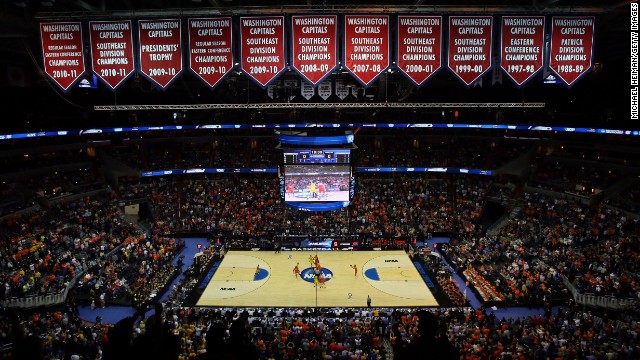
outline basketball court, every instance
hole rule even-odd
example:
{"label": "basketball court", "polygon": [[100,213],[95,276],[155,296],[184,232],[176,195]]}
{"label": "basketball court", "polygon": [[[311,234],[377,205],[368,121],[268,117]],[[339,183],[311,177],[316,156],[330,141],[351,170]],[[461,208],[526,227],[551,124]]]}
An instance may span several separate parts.
{"label": "basketball court", "polygon": [[[373,307],[438,306],[437,302],[411,261],[404,251],[288,251],[277,254],[270,251],[230,251],[226,255],[198,301],[196,306],[240,306],[295,307],[317,306],[322,307],[361,307],[367,305],[367,296],[371,297]],[[325,286],[315,286],[314,281],[314,273],[310,256],[318,256],[320,268],[325,278]],[[300,273],[297,278],[293,270],[297,263]],[[354,264],[358,269],[355,275]]]}

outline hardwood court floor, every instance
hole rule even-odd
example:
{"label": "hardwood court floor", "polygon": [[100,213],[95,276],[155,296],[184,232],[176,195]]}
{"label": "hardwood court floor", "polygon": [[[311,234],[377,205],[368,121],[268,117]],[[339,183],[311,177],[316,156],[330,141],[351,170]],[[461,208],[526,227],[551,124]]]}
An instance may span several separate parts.
{"label": "hardwood court floor", "polygon": [[[432,306],[439,305],[404,251],[317,251],[286,251],[279,254],[269,251],[229,251],[197,302],[197,306],[251,306],[304,307],[308,306],[331,307],[366,307],[366,298],[370,295],[373,307]],[[324,288],[314,286],[309,256],[317,254],[326,279]],[[293,271],[298,262],[301,276],[296,277]],[[354,276],[353,264],[357,265],[358,275]]]}

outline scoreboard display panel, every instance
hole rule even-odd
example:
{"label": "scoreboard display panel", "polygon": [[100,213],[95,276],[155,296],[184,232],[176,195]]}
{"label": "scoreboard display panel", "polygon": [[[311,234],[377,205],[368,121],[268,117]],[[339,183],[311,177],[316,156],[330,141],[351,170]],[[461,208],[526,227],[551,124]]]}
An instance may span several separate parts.
{"label": "scoreboard display panel", "polygon": [[284,164],[350,164],[350,149],[291,149],[284,151]]}
{"label": "scoreboard display panel", "polygon": [[340,164],[315,164],[301,165],[284,165],[284,188],[285,192],[284,197],[285,202],[342,202],[349,201],[350,195],[350,187],[351,169],[350,165]]}

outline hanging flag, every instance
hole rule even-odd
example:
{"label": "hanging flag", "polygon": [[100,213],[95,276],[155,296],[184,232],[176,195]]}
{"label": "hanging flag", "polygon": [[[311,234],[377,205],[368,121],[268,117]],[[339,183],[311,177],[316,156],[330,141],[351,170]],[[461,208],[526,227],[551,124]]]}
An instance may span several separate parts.
{"label": "hanging flag", "polygon": [[263,17],[240,17],[241,66],[244,72],[261,86],[265,88],[277,77],[285,70],[284,23],[284,16],[267,16]]}
{"label": "hanging flag", "polygon": [[315,91],[313,87],[305,81],[301,81],[301,94],[306,100],[310,100],[315,94]]}
{"label": "hanging flag", "polygon": [[147,78],[164,90],[173,82],[182,71],[183,67],[182,50],[181,24],[179,19],[164,19],[160,20],[138,20],[140,72]]}
{"label": "hanging flag", "polygon": [[349,88],[345,86],[344,81],[343,79],[337,79],[335,80],[336,88],[336,95],[342,100],[344,100],[349,94],[350,90]]}
{"label": "hanging flag", "polygon": [[134,73],[135,66],[134,61],[134,56],[132,22],[129,20],[122,21],[90,21],[89,23],[92,63],[92,70],[98,78],[113,90],[114,90],[124,83],[124,80]]}
{"label": "hanging flag", "polygon": [[397,64],[400,71],[419,87],[441,67],[442,45],[442,16],[398,16],[397,51]]}
{"label": "hanging flag", "polygon": [[385,15],[346,15],[344,27],[344,67],[366,88],[384,71],[389,67],[390,63],[389,56],[390,56],[389,25],[389,16]]}
{"label": "hanging flag", "polygon": [[332,86],[331,81],[327,79],[320,83],[318,87],[318,94],[323,100],[327,100],[332,94]]}
{"label": "hanging flag", "polygon": [[449,69],[461,80],[468,86],[472,85],[476,81],[491,68],[492,52],[492,30],[493,18],[490,16],[453,16],[449,17],[448,64]]}
{"label": "hanging flag", "polygon": [[221,17],[219,18],[193,18],[188,20],[189,50],[189,67],[194,74],[210,87],[213,88],[234,68],[231,17]]}
{"label": "hanging flag", "polygon": [[591,68],[592,63],[593,40],[595,24],[595,18],[591,16],[587,17],[570,17],[552,16],[550,58],[550,67],[567,86],[572,86],[576,80],[586,73]]}
{"label": "hanging flag", "polygon": [[83,50],[82,29],[81,22],[50,22],[50,23],[40,23],[40,30],[45,74],[58,86],[65,92],[82,76],[85,70],[85,66]]}
{"label": "hanging flag", "polygon": [[501,24],[501,33],[500,62],[502,70],[519,86],[521,86],[533,77],[543,66],[544,33],[545,19],[543,16],[503,16]]}
{"label": "hanging flag", "polygon": [[314,86],[317,86],[319,82],[330,74],[338,66],[337,57],[337,15],[306,15],[304,16],[292,16],[292,26],[291,30],[292,38],[292,60],[291,62],[293,69],[297,71],[300,75]]}

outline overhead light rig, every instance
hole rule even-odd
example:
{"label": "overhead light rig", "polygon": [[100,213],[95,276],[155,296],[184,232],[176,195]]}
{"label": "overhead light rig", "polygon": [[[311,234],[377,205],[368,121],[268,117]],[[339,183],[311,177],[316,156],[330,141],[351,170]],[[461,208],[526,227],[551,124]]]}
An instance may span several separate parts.
{"label": "overhead light rig", "polygon": [[94,111],[130,111],[153,110],[196,110],[229,109],[245,110],[250,109],[349,109],[396,108],[412,109],[425,108],[486,108],[490,109],[503,108],[545,108],[545,102],[522,102],[500,103],[466,103],[441,102],[437,103],[269,103],[247,104],[199,104],[177,105],[102,105],[94,106]]}

